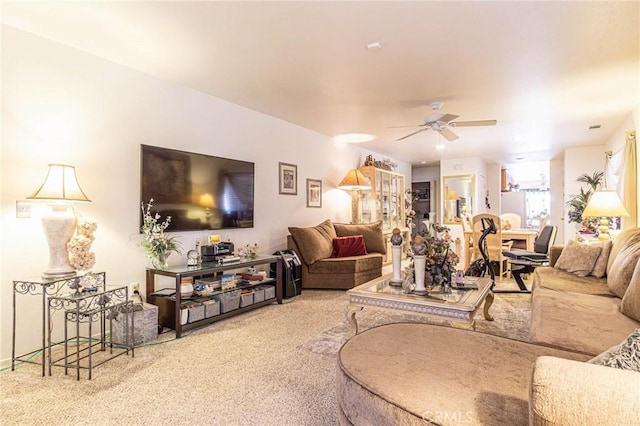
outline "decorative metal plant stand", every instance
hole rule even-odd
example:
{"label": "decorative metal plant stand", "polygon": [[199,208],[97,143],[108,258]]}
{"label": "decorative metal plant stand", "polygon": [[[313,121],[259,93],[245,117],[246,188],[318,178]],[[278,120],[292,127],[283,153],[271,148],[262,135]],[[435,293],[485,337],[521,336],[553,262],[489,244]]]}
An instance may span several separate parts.
{"label": "decorative metal plant stand", "polygon": [[[12,358],[11,369],[14,370],[16,361],[26,363],[37,364],[41,364],[42,368],[42,376],[45,376],[46,353],[46,330],[52,328],[47,320],[46,309],[47,298],[58,294],[62,289],[67,288],[72,289],[79,283],[91,285],[98,291],[104,290],[105,282],[105,272],[98,272],[96,273],[88,273],[82,276],[70,277],[54,279],[40,278],[13,281],[12,344]],[[20,355],[16,355],[16,335],[17,295],[41,296],[41,312],[42,316],[41,323],[41,348]],[[34,357],[39,353],[37,352],[41,352],[41,361],[33,361]]]}
{"label": "decorative metal plant stand", "polygon": [[[80,380],[80,369],[88,369],[88,379],[92,379],[92,369],[118,356],[130,353],[134,357],[134,332],[133,315],[120,315],[133,311],[133,301],[129,300],[127,286],[88,294],[78,293],[49,297],[48,302],[48,317],[50,323],[53,314],[59,310],[64,310],[64,340],[57,343],[52,342],[52,331],[50,327],[48,334],[48,346],[49,376],[52,372],[52,367],[63,367],[66,375],[70,368],[76,370],[77,380]],[[110,323],[110,331],[113,320],[123,321],[123,342],[114,342],[112,333],[107,334],[106,325],[107,319]],[[63,354],[54,359],[53,348],[63,347]],[[95,337],[93,327],[94,322],[99,322],[99,334]],[[94,362],[94,357],[99,352],[105,353],[98,361]]]}

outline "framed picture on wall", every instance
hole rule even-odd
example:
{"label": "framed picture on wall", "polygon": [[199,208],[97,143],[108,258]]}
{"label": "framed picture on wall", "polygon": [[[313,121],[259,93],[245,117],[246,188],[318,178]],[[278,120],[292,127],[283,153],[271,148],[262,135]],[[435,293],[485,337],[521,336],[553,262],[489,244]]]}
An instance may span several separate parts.
{"label": "framed picture on wall", "polygon": [[292,195],[297,195],[297,165],[280,162],[279,165],[279,194]]}
{"label": "framed picture on wall", "polygon": [[315,179],[306,179],[307,206],[308,207],[322,207],[322,181]]}

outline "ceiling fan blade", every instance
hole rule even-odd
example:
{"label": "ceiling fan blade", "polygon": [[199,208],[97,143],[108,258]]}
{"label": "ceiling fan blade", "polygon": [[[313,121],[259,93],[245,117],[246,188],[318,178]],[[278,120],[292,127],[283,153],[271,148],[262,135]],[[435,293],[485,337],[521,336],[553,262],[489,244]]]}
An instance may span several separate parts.
{"label": "ceiling fan blade", "polygon": [[450,123],[448,124],[452,127],[461,127],[482,126],[492,126],[497,124],[497,120],[480,120],[476,121],[462,121]]}
{"label": "ceiling fan blade", "polygon": [[448,123],[453,120],[459,117],[458,115],[448,114],[446,114],[434,121]]}
{"label": "ceiling fan blade", "polygon": [[396,141],[400,141],[410,137],[421,132],[426,130],[430,128],[426,127],[424,128],[419,130],[415,132],[409,134],[398,139],[396,139]]}
{"label": "ceiling fan blade", "polygon": [[453,141],[459,139],[459,137],[453,132],[449,129],[445,127],[442,127],[439,131],[439,133],[443,136],[449,141]]}
{"label": "ceiling fan blade", "polygon": [[421,127],[427,125],[425,124],[418,124],[420,125],[415,125],[397,126],[389,126],[385,128],[399,128],[416,127]]}

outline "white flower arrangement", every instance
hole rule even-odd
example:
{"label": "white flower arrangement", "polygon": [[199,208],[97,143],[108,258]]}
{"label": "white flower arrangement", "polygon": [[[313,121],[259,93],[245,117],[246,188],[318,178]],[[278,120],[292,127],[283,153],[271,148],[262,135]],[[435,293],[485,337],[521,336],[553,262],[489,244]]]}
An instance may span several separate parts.
{"label": "white flower arrangement", "polygon": [[164,222],[160,223],[160,214],[151,212],[153,201],[153,197],[145,207],[143,203],[141,206],[143,217],[143,225],[141,229],[143,236],[140,246],[144,249],[149,259],[151,259],[155,266],[162,266],[171,252],[181,253],[181,246],[175,237],[170,237],[164,233],[171,221],[171,215],[165,218]]}
{"label": "white flower arrangement", "polygon": [[95,263],[95,254],[89,250],[94,239],[94,235],[93,234],[97,228],[96,222],[92,219],[81,218],[76,225],[76,234],[71,238],[67,244],[67,249],[69,253],[69,262],[72,267],[78,270],[88,270],[92,268]]}

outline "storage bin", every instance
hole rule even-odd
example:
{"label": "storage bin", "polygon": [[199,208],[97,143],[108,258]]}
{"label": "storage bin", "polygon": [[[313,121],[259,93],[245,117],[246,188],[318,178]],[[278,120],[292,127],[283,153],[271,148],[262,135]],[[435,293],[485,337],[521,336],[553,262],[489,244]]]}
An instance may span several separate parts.
{"label": "storage bin", "polygon": [[117,317],[111,324],[111,332],[112,340],[117,343],[122,343],[127,341],[127,334],[124,326],[125,324],[124,315],[129,316],[128,321],[128,327],[134,326],[133,334],[135,346],[155,340],[158,334],[158,306],[150,304],[144,303],[141,310],[125,313]]}
{"label": "storage bin", "polygon": [[240,294],[241,290],[237,289],[213,296],[220,302],[220,312],[225,313],[239,308],[240,298]]}
{"label": "storage bin", "polygon": [[245,307],[253,304],[254,302],[254,295],[253,291],[247,291],[249,292],[245,292],[241,293],[240,300],[240,307]]}
{"label": "storage bin", "polygon": [[275,286],[271,285],[267,285],[265,286],[261,286],[262,289],[263,287],[265,294],[265,300],[266,300],[277,297],[275,295]]}
{"label": "storage bin", "polygon": [[205,307],[203,304],[199,303],[195,303],[188,307],[188,323],[193,323],[193,322],[201,320],[205,318]]}
{"label": "storage bin", "polygon": [[205,309],[205,318],[209,318],[220,314],[220,302],[216,300],[212,299],[204,302],[203,302]]}
{"label": "storage bin", "polygon": [[258,288],[254,288],[253,300],[254,304],[257,303],[261,302],[265,300],[265,293],[263,288],[257,287]]}

